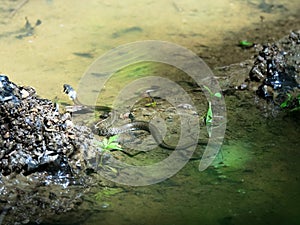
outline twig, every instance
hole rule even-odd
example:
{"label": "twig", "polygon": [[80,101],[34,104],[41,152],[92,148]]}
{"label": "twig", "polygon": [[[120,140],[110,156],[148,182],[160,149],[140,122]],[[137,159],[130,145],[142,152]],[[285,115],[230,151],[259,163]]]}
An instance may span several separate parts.
{"label": "twig", "polygon": [[28,3],[29,0],[24,0],[22,1],[21,1],[19,5],[10,13],[10,17],[12,18],[26,3]]}

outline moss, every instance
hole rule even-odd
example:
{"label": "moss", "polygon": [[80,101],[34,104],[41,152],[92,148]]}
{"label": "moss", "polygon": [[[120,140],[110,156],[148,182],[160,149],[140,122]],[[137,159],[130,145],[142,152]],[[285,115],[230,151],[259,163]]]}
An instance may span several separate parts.
{"label": "moss", "polygon": [[111,196],[115,195],[122,192],[124,190],[121,188],[113,188],[105,187],[105,188],[98,192],[94,195],[95,199],[99,201],[103,201],[110,197]]}

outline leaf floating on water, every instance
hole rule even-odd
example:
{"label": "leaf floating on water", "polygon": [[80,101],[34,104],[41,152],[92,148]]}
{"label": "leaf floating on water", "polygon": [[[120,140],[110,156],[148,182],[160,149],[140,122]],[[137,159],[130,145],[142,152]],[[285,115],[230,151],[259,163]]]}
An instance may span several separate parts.
{"label": "leaf floating on water", "polygon": [[243,41],[240,41],[238,46],[240,46],[242,48],[250,48],[254,46],[254,43],[250,42],[246,40],[241,40]]}

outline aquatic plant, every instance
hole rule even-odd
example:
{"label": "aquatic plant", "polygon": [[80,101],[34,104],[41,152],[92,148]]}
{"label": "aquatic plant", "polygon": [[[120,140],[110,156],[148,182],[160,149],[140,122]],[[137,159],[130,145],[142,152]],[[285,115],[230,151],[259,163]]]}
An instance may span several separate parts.
{"label": "aquatic plant", "polygon": [[[120,145],[119,145],[117,141],[118,135],[117,135],[107,138],[105,137],[102,141],[98,142],[98,144],[102,149],[105,152],[103,153],[113,150],[118,150],[122,151],[123,150]],[[105,156],[105,154],[102,154],[100,158],[99,163],[97,163],[99,167],[105,170],[107,170],[107,169],[116,174],[118,173],[117,169],[103,163],[103,159]]]}
{"label": "aquatic plant", "polygon": [[210,89],[210,88],[204,85],[203,84],[204,89],[206,89],[209,93],[211,96],[212,97],[214,97],[221,98],[222,96],[220,92],[213,93]]}
{"label": "aquatic plant", "polygon": [[104,138],[99,144],[101,148],[105,151],[118,150],[123,150],[120,145],[119,145],[117,141],[118,135],[114,135],[116,136],[112,136],[108,138]]}
{"label": "aquatic plant", "polygon": [[102,191],[97,192],[94,196],[96,200],[101,201],[105,200],[110,197],[119,193],[123,192],[123,189],[121,188],[114,188],[106,187],[101,190]]}
{"label": "aquatic plant", "polygon": [[[205,116],[204,121],[205,124],[207,128],[207,131],[210,138],[211,136],[212,129],[211,127],[213,120],[213,111],[211,105],[211,99],[209,99],[208,102],[208,109]],[[222,97],[221,93],[218,92],[214,93],[209,89],[210,88],[204,85],[203,87],[208,91],[212,99],[214,97],[220,98]]]}
{"label": "aquatic plant", "polygon": [[300,95],[296,96],[298,97],[293,97],[290,93],[286,93],[286,99],[280,104],[280,108],[285,109],[287,109],[291,111],[295,111],[300,110]]}

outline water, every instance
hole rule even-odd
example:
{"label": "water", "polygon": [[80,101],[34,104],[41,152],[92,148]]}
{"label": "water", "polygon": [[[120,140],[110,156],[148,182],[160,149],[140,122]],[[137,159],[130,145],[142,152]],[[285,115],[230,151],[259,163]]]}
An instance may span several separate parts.
{"label": "water", "polygon": [[[76,84],[89,65],[99,56],[111,49],[125,43],[142,40],[156,39],[174,42],[197,52],[207,51],[206,46],[218,46],[222,44],[225,49],[227,44],[233,45],[226,41],[228,34],[236,32],[245,27],[254,25],[259,28],[261,21],[260,16],[264,16],[264,22],[272,21],[277,18],[287,18],[297,14],[297,0],[284,2],[284,8],[280,8],[282,1],[270,1],[270,5],[275,5],[271,13],[266,12],[258,5],[262,2],[258,0],[247,1],[225,1],[221,0],[210,2],[200,1],[166,1],[162,3],[155,1],[121,1],[101,1],[93,0],[83,5],[81,1],[29,1],[20,8],[13,16],[11,11],[19,5],[21,1],[4,1],[1,7],[1,62],[1,72],[8,74],[11,80],[24,85],[29,84],[35,87],[40,95],[52,99],[56,96],[62,99],[61,87],[63,83]],[[36,28],[34,35],[20,40],[14,37],[20,34],[19,30],[24,28],[26,16],[32,25],[39,19],[43,22]],[[252,34],[248,31],[241,35],[239,39],[246,38]],[[82,53],[87,55],[90,57],[82,57]],[[270,37],[276,37],[276,32]],[[287,25],[286,30],[290,29]]]}
{"label": "water", "polygon": [[[246,109],[239,109],[236,113],[231,113],[237,105],[231,104],[234,108],[229,108],[229,121],[233,121],[228,125],[227,137],[222,149],[222,154],[216,160],[213,166],[201,173],[197,169],[199,161],[191,161],[175,176],[159,184],[135,188],[125,187],[122,192],[100,200],[94,207],[101,211],[89,217],[84,224],[299,224],[300,195],[299,190],[299,115],[285,118],[283,123],[282,118],[274,119],[262,118],[261,111],[250,106]],[[100,205],[108,201],[110,205],[103,210]],[[248,115],[249,110],[255,115]]]}
{"label": "water", "polygon": [[[135,41],[154,39],[174,42],[200,54],[209,65],[221,66],[240,61],[254,53],[242,50],[234,45],[241,39],[248,38],[255,41],[276,39],[284,35],[291,29],[300,29],[294,26],[299,20],[299,4],[297,0],[289,1],[264,1],[260,0],[238,1],[229,0],[205,1],[131,1],[102,1],[92,0],[87,3],[78,0],[66,1],[33,1],[29,0],[16,12],[12,11],[22,1],[4,1],[0,9],[0,44],[1,52],[0,57],[1,67],[0,72],[8,74],[10,79],[16,83],[35,87],[40,96],[51,99],[68,100],[62,93],[62,84],[67,83],[76,86],[82,75],[95,59],[111,49],[123,44]],[[85,212],[86,217],[79,218],[67,215],[56,220],[56,224],[83,224],[87,225],[106,224],[218,224],[222,225],[239,224],[300,224],[299,141],[299,115],[295,114],[283,118],[271,119],[264,118],[260,110],[253,106],[255,102],[246,98],[247,105],[239,98],[227,97],[228,126],[225,140],[222,150],[223,156],[219,156],[212,167],[203,172],[198,171],[198,161],[191,161],[173,177],[161,183],[144,187],[121,187],[120,191],[105,196],[92,204],[87,200],[77,212]],[[23,29],[26,22],[26,16],[33,27],[38,19],[43,23],[35,27],[33,35],[19,39],[15,36],[26,33]],[[107,90],[113,90],[119,87],[119,82],[112,82]],[[108,91],[105,96],[114,95]],[[279,23],[286,20],[295,22]],[[141,73],[150,71],[141,69]],[[86,198],[93,199],[94,195]]]}

